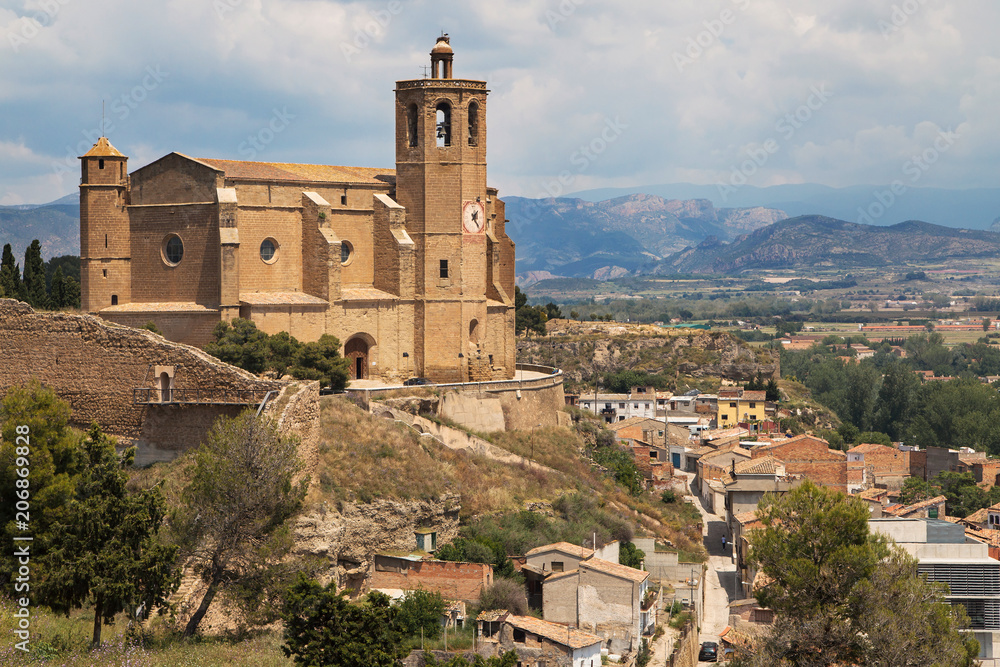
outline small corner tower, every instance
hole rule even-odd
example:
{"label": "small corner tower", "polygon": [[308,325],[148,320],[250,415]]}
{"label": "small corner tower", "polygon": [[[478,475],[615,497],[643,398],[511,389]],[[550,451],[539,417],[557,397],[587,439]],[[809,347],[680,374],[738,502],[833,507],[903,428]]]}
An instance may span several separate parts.
{"label": "small corner tower", "polygon": [[486,81],[459,79],[453,77],[453,51],[448,34],[440,35],[431,51],[431,77],[396,82],[396,193],[398,202],[406,208],[407,230],[415,242],[415,367],[422,375],[440,381],[463,381],[468,380],[470,349],[485,328],[486,314],[487,239],[493,223],[487,219],[486,146]]}
{"label": "small corner tower", "polygon": [[80,189],[81,273],[81,307],[84,312],[97,312],[106,307],[130,302],[130,232],[127,208],[129,191],[128,184],[127,157],[110,144],[107,138],[102,136],[86,154],[80,157],[82,169]]}

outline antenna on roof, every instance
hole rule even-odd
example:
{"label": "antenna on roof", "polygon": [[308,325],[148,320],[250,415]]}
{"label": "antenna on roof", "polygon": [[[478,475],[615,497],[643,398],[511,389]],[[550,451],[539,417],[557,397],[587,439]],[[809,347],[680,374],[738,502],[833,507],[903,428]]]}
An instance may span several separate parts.
{"label": "antenna on roof", "polygon": [[424,65],[420,66],[423,71],[423,78],[428,78],[430,66],[428,65]]}

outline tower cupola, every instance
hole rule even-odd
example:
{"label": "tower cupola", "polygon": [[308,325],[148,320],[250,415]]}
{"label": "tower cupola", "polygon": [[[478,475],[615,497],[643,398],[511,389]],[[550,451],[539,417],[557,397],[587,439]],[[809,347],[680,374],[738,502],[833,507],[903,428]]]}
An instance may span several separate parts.
{"label": "tower cupola", "polygon": [[453,60],[454,52],[450,44],[450,39],[447,33],[442,33],[431,51],[431,78],[436,79],[453,79]]}

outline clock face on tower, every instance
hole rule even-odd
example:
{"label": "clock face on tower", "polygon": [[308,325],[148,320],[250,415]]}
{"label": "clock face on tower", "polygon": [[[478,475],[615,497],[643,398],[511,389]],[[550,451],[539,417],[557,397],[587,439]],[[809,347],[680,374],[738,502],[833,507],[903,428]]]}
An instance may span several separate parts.
{"label": "clock face on tower", "polygon": [[485,208],[481,201],[467,201],[463,207],[463,228],[466,233],[473,234],[477,234],[483,232],[485,221]]}

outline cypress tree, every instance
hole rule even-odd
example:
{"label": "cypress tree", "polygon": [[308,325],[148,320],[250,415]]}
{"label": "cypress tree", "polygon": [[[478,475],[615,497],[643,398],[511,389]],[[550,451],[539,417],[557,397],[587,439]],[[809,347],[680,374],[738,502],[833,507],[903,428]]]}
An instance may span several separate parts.
{"label": "cypress tree", "polygon": [[24,292],[27,301],[32,307],[39,308],[47,307],[48,303],[45,275],[45,269],[41,254],[40,243],[36,238],[27,249],[25,253],[23,278]]}
{"label": "cypress tree", "polygon": [[11,246],[8,242],[3,249],[2,260],[0,260],[0,287],[7,298],[17,299],[21,298],[20,268],[15,262]]}
{"label": "cypress tree", "polygon": [[63,275],[62,266],[56,268],[52,278],[49,297],[49,304],[52,309],[57,310],[63,308],[68,305],[66,301],[66,287]]}

